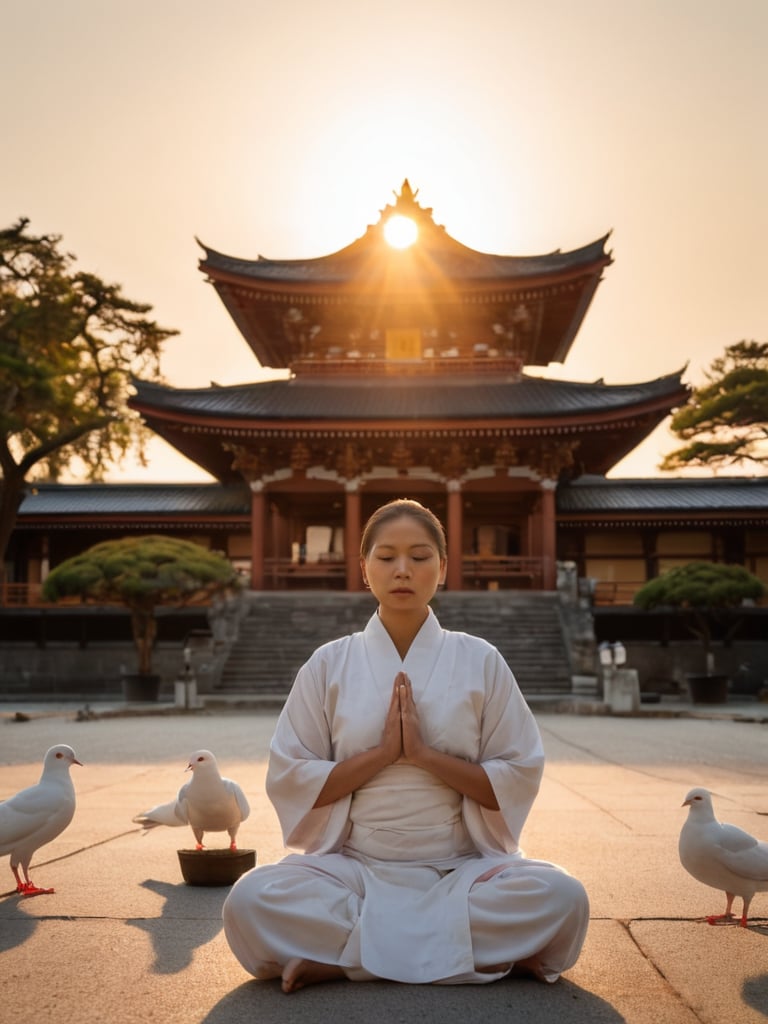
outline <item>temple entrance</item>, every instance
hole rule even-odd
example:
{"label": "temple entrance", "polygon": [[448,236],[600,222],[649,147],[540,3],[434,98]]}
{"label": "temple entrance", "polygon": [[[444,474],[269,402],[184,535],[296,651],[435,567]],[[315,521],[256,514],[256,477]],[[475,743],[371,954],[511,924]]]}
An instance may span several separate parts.
{"label": "temple entrance", "polygon": [[520,535],[520,524],[505,524],[497,525],[485,524],[474,529],[472,553],[481,557],[498,556],[515,556],[521,554]]}
{"label": "temple entrance", "polygon": [[410,479],[399,482],[384,476],[365,481],[358,491],[349,492],[330,482],[314,483],[313,492],[288,491],[288,480],[264,496],[264,560],[261,587],[271,590],[311,589],[361,589],[358,562],[359,541],[364,524],[377,507],[396,497],[411,497],[433,510],[446,527],[449,555],[449,577],[446,581],[446,589],[546,589],[543,515],[540,510],[542,490],[538,482],[529,478],[492,478],[474,481],[464,490],[450,490],[445,483]]}

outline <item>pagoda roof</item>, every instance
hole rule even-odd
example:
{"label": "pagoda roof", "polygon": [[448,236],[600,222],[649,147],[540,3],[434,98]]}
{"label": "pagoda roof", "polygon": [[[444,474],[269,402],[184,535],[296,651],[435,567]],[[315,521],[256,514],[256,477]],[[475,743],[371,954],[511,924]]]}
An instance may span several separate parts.
{"label": "pagoda roof", "polygon": [[563,483],[558,487],[556,501],[559,526],[606,526],[653,525],[658,526],[731,525],[735,522],[764,527],[768,524],[768,477],[623,478],[611,479],[597,475],[586,475]]}
{"label": "pagoda roof", "polygon": [[130,404],[141,411],[230,420],[315,421],[317,425],[347,421],[463,419],[524,419],[586,417],[624,410],[660,399],[668,406],[670,398],[683,400],[687,393],[680,371],[640,384],[607,385],[601,380],[590,383],[558,380],[528,375],[495,378],[487,376],[453,378],[440,375],[430,376],[366,378],[350,377],[323,378],[302,376],[240,385],[179,389],[137,379],[133,381],[137,394]]}
{"label": "pagoda roof", "polygon": [[[597,520],[617,516],[641,518],[700,516],[710,518],[720,512],[731,520],[740,515],[768,520],[768,477],[686,478],[611,478],[586,474],[578,479],[560,483],[557,489],[557,513],[562,525],[571,520],[581,523],[585,514]],[[157,522],[202,517],[246,519],[250,516],[250,494],[246,485],[223,487],[219,484],[137,484],[106,483],[76,484],[41,483],[28,490],[19,510],[19,526],[32,527],[37,523],[60,521],[61,516],[86,518],[95,517],[100,521],[154,518]]]}
{"label": "pagoda roof", "polygon": [[485,432],[503,430],[508,435],[567,438],[578,434],[586,471],[605,472],[636,445],[675,407],[687,400],[688,388],[681,382],[682,371],[644,383],[619,385],[563,381],[530,376],[496,378],[485,375],[474,378],[429,377],[331,378],[305,376],[233,386],[181,390],[135,379],[136,394],[130,403],[156,433],[220,480],[232,478],[228,454],[222,450],[222,440],[246,443],[280,432],[282,437],[293,431],[337,439],[353,431],[359,434],[379,430],[440,431],[442,436],[471,427]]}
{"label": "pagoda roof", "polygon": [[585,475],[566,484],[558,491],[557,507],[560,513],[581,514],[672,513],[728,511],[731,515],[739,511],[751,512],[760,511],[768,519],[768,476],[754,477],[642,478],[611,479],[594,475]]}
{"label": "pagoda roof", "polygon": [[[523,282],[550,278],[610,262],[604,248],[610,233],[577,249],[564,252],[558,249],[546,254],[527,256],[499,255],[474,250],[453,239],[444,229],[429,221],[433,230],[416,243],[420,250],[445,277],[458,284]],[[305,259],[275,259],[259,256],[255,259],[246,259],[223,254],[199,241],[206,254],[199,265],[213,280],[225,274],[245,281],[268,283],[272,288],[281,284],[299,286],[321,284],[339,285],[355,282],[370,287],[370,280],[362,281],[362,275],[371,273],[372,247],[382,248],[381,221],[367,228],[366,234],[341,250],[324,256]],[[402,255],[382,250],[379,254],[402,260]],[[379,275],[383,277],[385,267],[379,266]]]}
{"label": "pagoda roof", "polygon": [[98,482],[81,484],[38,483],[29,488],[20,506],[20,515],[25,517],[71,515],[97,516],[106,519],[113,517],[149,517],[161,519],[165,517],[238,517],[250,514],[250,494],[245,484],[226,486],[219,484],[151,484],[129,483],[123,484]]}
{"label": "pagoda roof", "polygon": [[[383,208],[378,223],[369,226],[363,236],[335,253],[307,259],[242,258],[226,255],[200,242],[204,255],[199,264],[262,365],[298,369],[308,360],[326,358],[329,353],[383,357],[385,333],[392,328],[418,329],[425,349],[472,351],[476,345],[508,357],[514,350],[523,365],[545,365],[564,361],[606,267],[613,260],[605,248],[609,234],[572,251],[554,250],[543,255],[519,256],[492,254],[475,250],[454,239],[433,219],[432,210],[421,206],[406,179],[394,203]],[[406,217],[416,225],[419,234],[412,246],[398,251],[386,241],[386,227],[393,216]],[[359,372],[365,374],[373,371],[361,360]]]}

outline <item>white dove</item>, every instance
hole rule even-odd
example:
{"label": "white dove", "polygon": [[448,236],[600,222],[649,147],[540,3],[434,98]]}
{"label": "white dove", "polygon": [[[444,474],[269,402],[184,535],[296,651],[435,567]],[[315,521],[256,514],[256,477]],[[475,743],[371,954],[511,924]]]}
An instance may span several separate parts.
{"label": "white dove", "polygon": [[[10,866],[16,880],[16,891],[25,897],[53,893],[54,888],[39,888],[30,880],[29,867],[33,856],[39,848],[55,839],[70,823],[74,815],[76,804],[75,790],[70,775],[71,765],[82,765],[71,746],[61,744],[51,747],[45,754],[42,773],[38,783],[22,790],[15,795],[0,803],[0,855],[10,854]],[[20,866],[23,879],[18,872]]]}
{"label": "white dove", "polygon": [[192,770],[192,779],[181,787],[175,800],[162,804],[134,817],[133,821],[142,825],[145,831],[161,825],[172,826],[190,825],[196,840],[196,849],[203,849],[203,833],[227,831],[230,838],[230,850],[236,850],[236,835],[240,825],[249,815],[250,807],[242,790],[236,782],[221,776],[215,756],[209,750],[197,750],[190,758],[186,770]]}
{"label": "white dove", "polygon": [[735,896],[740,896],[744,902],[740,925],[747,928],[749,906],[755,892],[768,890],[768,843],[760,841],[737,826],[719,822],[715,816],[710,792],[704,788],[693,788],[687,795],[682,806],[688,806],[689,812],[679,837],[679,854],[682,865],[693,877],[704,884],[725,891],[727,900],[725,914],[706,917],[709,924],[714,924],[719,921],[732,919],[731,909]]}

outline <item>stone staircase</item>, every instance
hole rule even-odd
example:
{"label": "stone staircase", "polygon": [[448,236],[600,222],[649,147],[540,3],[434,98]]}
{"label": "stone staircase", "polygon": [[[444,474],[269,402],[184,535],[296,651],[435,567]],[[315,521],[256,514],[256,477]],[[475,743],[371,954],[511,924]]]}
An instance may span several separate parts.
{"label": "stone staircase", "polygon": [[[286,696],[297,671],[319,644],[363,628],[376,606],[370,593],[306,592],[253,592],[246,597],[248,608],[241,621],[238,636],[229,653],[215,687],[215,694],[237,696]],[[479,592],[440,592],[433,601],[434,610],[444,628],[465,631],[485,638],[499,649],[513,670],[523,692],[530,695],[554,695],[571,693],[571,671],[558,594],[545,592],[487,591]]]}

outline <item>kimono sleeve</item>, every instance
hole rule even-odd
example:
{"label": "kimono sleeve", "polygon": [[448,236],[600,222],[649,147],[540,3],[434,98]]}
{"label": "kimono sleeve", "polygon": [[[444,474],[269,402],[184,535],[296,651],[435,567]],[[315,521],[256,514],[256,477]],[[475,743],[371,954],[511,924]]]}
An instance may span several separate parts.
{"label": "kimono sleeve", "polygon": [[313,806],[335,763],[331,758],[331,739],[324,703],[326,661],[317,653],[300,669],[280,716],[271,742],[266,783],[267,794],[275,808],[281,827],[285,846],[309,853],[327,853],[340,849],[348,831],[349,796],[330,805],[317,809]]}
{"label": "kimono sleeve", "polygon": [[465,821],[475,843],[482,852],[490,855],[518,852],[520,835],[539,790],[544,766],[544,750],[536,721],[522,694],[510,669],[498,651],[492,648],[492,654],[485,659],[486,693],[479,760],[488,775],[499,805],[499,811],[489,810],[466,798],[464,802]]}

